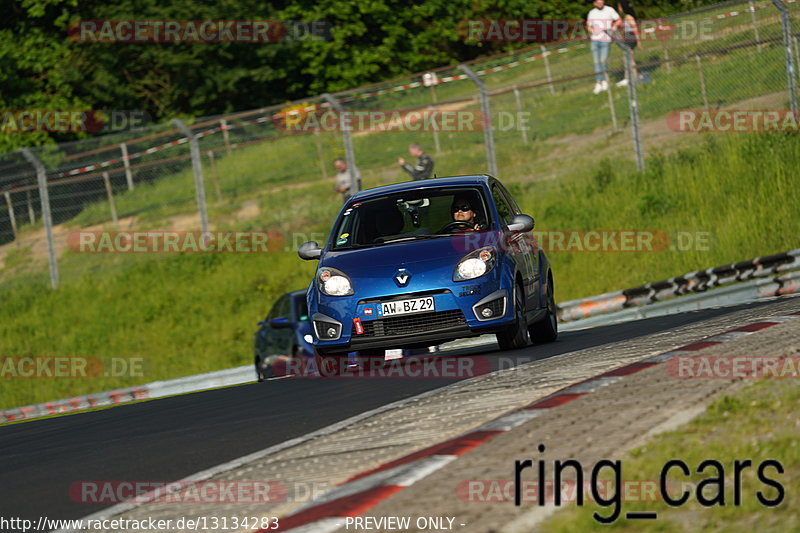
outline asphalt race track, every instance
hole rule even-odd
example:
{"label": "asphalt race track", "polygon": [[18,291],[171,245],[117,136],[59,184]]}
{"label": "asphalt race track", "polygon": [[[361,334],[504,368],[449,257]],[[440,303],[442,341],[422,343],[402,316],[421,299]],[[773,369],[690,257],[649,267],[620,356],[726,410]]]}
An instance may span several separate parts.
{"label": "asphalt race track", "polygon": [[[67,496],[71,483],[87,480],[175,481],[202,470],[305,434],[372,409],[452,383],[455,379],[386,378],[382,379],[286,379],[209,391],[121,406],[105,410],[9,425],[0,428],[0,504],[3,514],[34,520],[43,515],[51,519],[82,518],[106,506],[76,503]],[[765,304],[757,303],[727,308],[698,311],[561,334],[557,343],[530,347],[512,353],[520,362],[533,361],[655,333]],[[490,355],[494,348],[490,346],[458,350],[447,354]]]}

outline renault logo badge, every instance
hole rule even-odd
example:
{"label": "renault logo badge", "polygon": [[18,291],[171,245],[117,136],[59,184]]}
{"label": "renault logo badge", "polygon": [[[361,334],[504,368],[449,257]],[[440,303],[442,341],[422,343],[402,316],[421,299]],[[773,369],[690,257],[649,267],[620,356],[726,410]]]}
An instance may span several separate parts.
{"label": "renault logo badge", "polygon": [[404,269],[399,269],[393,278],[396,284],[400,287],[405,287],[409,282],[411,278],[411,273]]}

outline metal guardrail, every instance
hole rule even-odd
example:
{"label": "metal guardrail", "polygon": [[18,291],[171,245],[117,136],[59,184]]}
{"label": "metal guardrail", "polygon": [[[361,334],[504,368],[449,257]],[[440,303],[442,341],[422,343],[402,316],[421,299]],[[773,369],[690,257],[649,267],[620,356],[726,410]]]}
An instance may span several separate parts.
{"label": "metal guardrail", "polygon": [[580,299],[563,302],[558,305],[558,317],[560,321],[567,322],[634,307],[642,306],[692,293],[700,293],[716,287],[720,287],[757,278],[762,278],[783,272],[800,269],[800,248],[790,251],[731,264],[690,272],[684,275],[631,288]]}

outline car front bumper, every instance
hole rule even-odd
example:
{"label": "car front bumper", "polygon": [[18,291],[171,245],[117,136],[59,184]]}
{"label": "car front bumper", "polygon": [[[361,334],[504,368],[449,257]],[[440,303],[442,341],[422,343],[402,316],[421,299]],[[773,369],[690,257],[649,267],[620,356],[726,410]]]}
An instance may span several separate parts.
{"label": "car front bumper", "polygon": [[[513,306],[513,288],[504,283],[500,271],[491,276],[463,282],[454,282],[444,288],[406,293],[399,290],[391,294],[358,294],[348,297],[327,297],[318,293],[317,311],[312,315],[314,334],[314,346],[322,353],[341,353],[357,350],[373,350],[438,344],[456,339],[497,332],[515,321]],[[381,303],[422,297],[433,296],[435,310],[430,312],[382,317],[379,312]],[[487,306],[492,311],[487,318],[482,313]]]}

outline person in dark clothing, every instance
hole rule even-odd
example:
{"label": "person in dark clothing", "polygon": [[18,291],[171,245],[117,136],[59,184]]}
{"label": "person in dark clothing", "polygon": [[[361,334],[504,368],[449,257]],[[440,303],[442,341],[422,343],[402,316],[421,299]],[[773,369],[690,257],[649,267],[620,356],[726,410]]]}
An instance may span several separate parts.
{"label": "person in dark clothing", "polygon": [[430,178],[433,172],[434,160],[424,152],[418,143],[411,143],[408,149],[410,156],[419,158],[417,165],[413,166],[407,162],[403,157],[399,158],[398,162],[401,166],[403,170],[407,172],[411,176],[413,180],[422,180]]}

